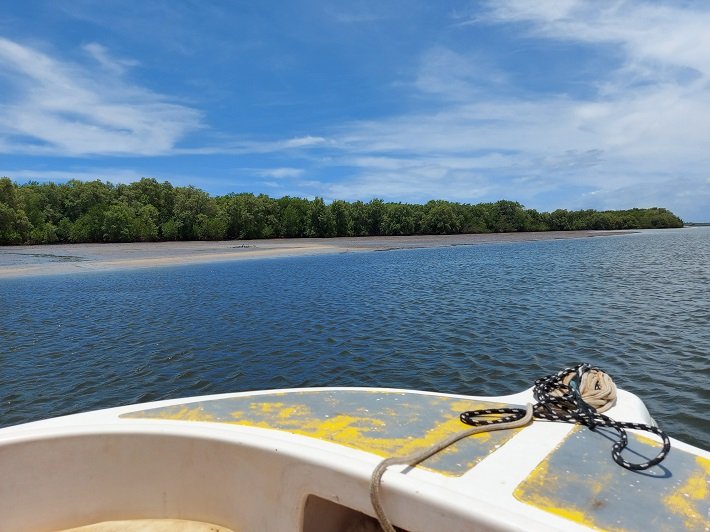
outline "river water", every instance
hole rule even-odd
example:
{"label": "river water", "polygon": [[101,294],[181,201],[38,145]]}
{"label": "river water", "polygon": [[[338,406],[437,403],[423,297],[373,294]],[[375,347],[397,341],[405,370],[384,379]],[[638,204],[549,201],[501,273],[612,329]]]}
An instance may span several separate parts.
{"label": "river water", "polygon": [[640,395],[661,427],[679,439],[707,448],[710,431],[710,227],[677,230],[649,231],[623,236],[242,261],[142,270],[15,278],[0,281],[0,426],[93,409],[167,398],[259,389],[310,386],[385,386],[477,395],[500,395],[524,390],[537,378],[585,360],[609,372],[619,386]]}

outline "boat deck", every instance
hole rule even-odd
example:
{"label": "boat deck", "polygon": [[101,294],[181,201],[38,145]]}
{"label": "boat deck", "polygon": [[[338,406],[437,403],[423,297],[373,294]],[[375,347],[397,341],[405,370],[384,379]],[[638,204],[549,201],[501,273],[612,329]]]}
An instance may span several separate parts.
{"label": "boat deck", "polygon": [[[282,431],[330,442],[385,457],[406,455],[428,448],[448,436],[466,428],[458,419],[462,411],[511,406],[506,404],[444,396],[380,391],[339,390],[335,391],[301,391],[277,393],[267,395],[232,397],[149,409],[123,414],[123,419],[163,419],[223,423]],[[465,473],[515,435],[517,430],[484,433],[467,438],[421,463],[420,466],[441,474],[459,476]]]}
{"label": "boat deck", "polygon": [[[460,396],[411,391],[378,389],[326,388],[268,391],[166,401],[74,415],[0,430],[0,469],[4,469],[2,445],[38,438],[82,437],[90,433],[100,439],[86,447],[99,458],[107,448],[114,457],[117,438],[124,442],[115,468],[119,475],[131,460],[154,460],[141,467],[163,471],[171,467],[170,478],[180,479],[197,474],[201,482],[253,482],[255,495],[269,468],[280,484],[261,490],[281,494],[283,510],[291,513],[281,519],[276,512],[260,525],[272,529],[297,529],[298,525],[282,526],[289,519],[309,523],[303,512],[312,493],[324,505],[345,505],[349,510],[372,515],[366,486],[373,468],[384,457],[409,455],[468,427],[458,420],[462,411],[523,405],[531,399],[529,391],[501,398]],[[504,530],[710,530],[710,453],[673,440],[673,449],[662,463],[640,473],[623,469],[611,459],[612,433],[565,424],[538,421],[521,429],[484,433],[467,438],[414,467],[394,466],[383,477],[384,502],[396,523],[409,530],[467,530],[473,522],[485,528]],[[607,413],[613,418],[638,422],[652,422],[639,398],[619,390],[619,404]],[[659,443],[631,431],[625,454],[631,461],[642,462],[656,455]],[[179,437],[180,442],[218,442],[225,449],[198,451],[197,443],[178,443],[172,456],[165,443]],[[236,529],[246,529],[216,514],[199,518]],[[125,440],[139,436],[158,440],[127,450]],[[174,508],[182,508],[192,502],[178,492]],[[287,482],[293,483],[302,495],[283,492]],[[329,530],[320,517],[314,530]],[[0,511],[6,490],[0,485]],[[127,517],[170,517],[174,515],[134,516]],[[171,490],[167,480],[159,489]],[[206,467],[217,467],[213,473],[205,473]],[[176,517],[191,519],[189,512]]]}
{"label": "boat deck", "polygon": [[[614,432],[602,429],[593,432],[583,427],[575,427],[514,490],[515,498],[527,504],[594,528],[644,531],[658,528],[702,530],[710,509],[707,487],[710,471],[710,461],[679,450],[673,451],[663,463],[646,471],[636,472],[622,468],[609,458]],[[326,391],[281,392],[265,395],[232,397],[147,409],[123,414],[121,418],[178,420],[233,424],[288,432],[365,451],[382,457],[405,456],[424,449],[465,428],[458,418],[462,411],[519,405],[446,396],[398,392],[351,390]],[[523,429],[478,434],[465,439],[424,461],[418,466],[443,475],[462,476]],[[637,462],[652,459],[659,449],[656,442],[639,435],[631,435],[626,454]]]}

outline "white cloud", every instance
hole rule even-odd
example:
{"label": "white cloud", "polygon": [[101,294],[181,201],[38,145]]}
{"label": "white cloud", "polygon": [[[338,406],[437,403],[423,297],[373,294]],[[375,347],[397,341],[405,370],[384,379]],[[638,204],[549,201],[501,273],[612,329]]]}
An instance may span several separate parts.
{"label": "white cloud", "polygon": [[[708,218],[710,147],[706,131],[710,113],[710,9],[702,3],[558,0],[508,0],[474,4],[477,9],[436,43],[423,37],[418,57],[392,67],[401,76],[396,90],[409,91],[398,104],[401,114],[348,123],[296,137],[268,138],[230,137],[211,131],[212,139],[197,147],[180,145],[189,133],[202,128],[200,112],[130,82],[125,77],[134,62],[119,58],[97,42],[82,46],[91,59],[89,66],[64,61],[33,48],[0,38],[0,152],[61,155],[256,155],[264,158],[251,166],[248,178],[264,178],[263,183],[288,189],[289,194],[365,200],[375,196],[396,201],[423,201],[434,198],[468,201],[514,199],[536,208],[612,208],[659,205],[668,207],[689,219]],[[548,71],[541,62],[538,90],[529,92],[513,71],[505,70],[516,53],[534,63],[539,59],[525,53],[527,43],[546,50],[545,61],[555,61],[556,51],[563,48],[570,80],[584,85],[584,92],[555,85],[556,77],[541,82]],[[498,55],[485,55],[486,38],[467,39],[482,28],[510,46]],[[571,56],[581,48],[592,61],[595,72],[576,68]],[[242,175],[236,185],[249,184]]]}
{"label": "white cloud", "polygon": [[121,74],[129,67],[137,66],[139,64],[136,60],[118,59],[111,57],[107,49],[103,46],[97,43],[86,43],[82,48],[94,59],[102,66],[115,74]]}
{"label": "white cloud", "polygon": [[326,142],[326,139],[322,137],[316,137],[308,135],[308,136],[293,138],[278,144],[280,144],[285,148],[296,148],[310,146],[320,145]]}
{"label": "white cloud", "polygon": [[221,176],[217,178],[206,178],[202,175],[195,175],[180,173],[155,172],[154,170],[144,170],[128,167],[93,166],[87,167],[76,167],[70,166],[65,168],[35,170],[24,168],[20,169],[0,168],[0,177],[9,177],[20,184],[32,181],[62,183],[72,180],[87,181],[101,180],[116,184],[128,184],[138,181],[143,178],[153,178],[160,182],[168,181],[174,186],[199,186],[214,189],[218,188],[226,192],[232,192],[244,184],[236,180]]}
{"label": "white cloud", "polygon": [[454,100],[463,101],[470,100],[480,94],[483,88],[490,88],[505,82],[505,75],[480,54],[462,54],[441,46],[437,46],[424,52],[415,83],[416,88],[424,93],[428,93],[438,95],[448,100]]}
{"label": "white cloud", "polygon": [[16,170],[0,169],[0,176],[7,176],[18,182],[26,182],[31,181],[61,183],[72,180],[87,181],[92,181],[96,180],[107,181],[116,184],[123,183],[125,184],[140,180],[144,175],[134,169],[124,168],[86,168],[78,170],[77,169],[61,170]]}
{"label": "white cloud", "polygon": [[186,134],[201,127],[199,113],[189,107],[169,102],[166,97],[124,81],[120,73],[132,62],[112,60],[101,45],[91,44],[84,47],[104,68],[98,73],[76,64],[57,60],[42,52],[0,37],[0,77],[4,78],[5,89],[0,97],[0,147],[7,153],[72,156],[105,154],[114,155],[157,155],[169,153]]}
{"label": "white cloud", "polygon": [[248,140],[233,141],[229,140],[209,146],[190,148],[181,148],[173,150],[175,154],[188,155],[199,155],[222,154],[240,155],[247,154],[266,154],[278,152],[295,151],[312,148],[327,146],[333,143],[326,138],[307,135],[308,136],[298,137],[282,140],[264,140],[262,141]]}
{"label": "white cloud", "polygon": [[[354,178],[333,188],[336,193],[353,195],[353,191],[399,200],[416,199],[423,196],[476,200],[482,194],[519,200],[535,208],[575,207],[612,208],[661,205],[688,217],[708,217],[700,211],[710,205],[707,178],[710,165],[710,143],[706,132],[710,117],[710,51],[710,9],[634,2],[523,1],[489,2],[487,11],[471,19],[473,24],[523,25],[529,39],[576,43],[605,54],[614,49],[620,63],[588,81],[586,96],[527,92],[491,67],[487,70],[502,90],[496,90],[472,56],[437,46],[424,54],[414,86],[418,92],[439,98],[428,103],[433,110],[350,124],[343,128],[335,144],[348,153],[346,160],[356,169]],[[688,198],[687,190],[695,190],[695,202]],[[464,26],[458,31],[474,31],[474,26]]]}
{"label": "white cloud", "polygon": [[270,177],[278,179],[291,178],[296,178],[300,176],[304,173],[304,170],[300,168],[282,167],[278,168],[260,169],[256,173],[263,177]]}
{"label": "white cloud", "polygon": [[360,178],[354,181],[325,185],[325,199],[365,200],[376,198],[393,201],[425,202],[432,199],[447,199],[453,201],[467,202],[484,197],[495,189],[495,185],[486,177],[469,172],[459,172],[444,168],[433,166],[414,166],[406,171],[369,170],[364,172]]}
{"label": "white cloud", "polygon": [[696,9],[676,3],[607,0],[594,2],[575,0],[562,1],[554,0],[531,2],[524,0],[513,0],[505,2],[488,2],[487,20],[503,23],[519,22],[528,24],[531,34],[547,38],[590,43],[611,43],[623,46],[628,62],[649,62],[653,68],[648,71],[654,76],[662,76],[664,72],[653,63],[696,69],[707,76],[710,71],[710,57],[706,52],[710,46],[710,34],[707,30],[710,19],[710,11],[700,3]]}

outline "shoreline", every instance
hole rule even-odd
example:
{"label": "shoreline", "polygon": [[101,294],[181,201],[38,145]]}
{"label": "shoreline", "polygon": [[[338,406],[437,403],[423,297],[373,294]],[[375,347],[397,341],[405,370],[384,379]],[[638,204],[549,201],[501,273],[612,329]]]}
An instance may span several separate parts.
{"label": "shoreline", "polygon": [[608,231],[585,231],[559,231],[516,233],[503,233],[366,237],[304,238],[255,240],[117,243],[33,245],[29,246],[0,246],[0,279],[36,276],[153,268],[241,260],[246,260],[358,252],[434,248],[492,243],[511,243],[626,235],[638,232],[626,230]]}

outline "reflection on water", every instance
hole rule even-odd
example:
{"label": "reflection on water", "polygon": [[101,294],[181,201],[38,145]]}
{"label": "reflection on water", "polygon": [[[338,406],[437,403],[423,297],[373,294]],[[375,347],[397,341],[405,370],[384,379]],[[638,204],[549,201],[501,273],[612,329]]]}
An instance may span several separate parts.
{"label": "reflection on water", "polygon": [[88,260],[82,257],[67,255],[62,255],[47,253],[13,252],[15,251],[0,250],[0,266],[17,266],[35,264],[41,264],[49,262],[78,262]]}
{"label": "reflection on water", "polygon": [[7,425],[73,412],[157,399],[266,388],[338,385],[388,386],[480,395],[502,395],[530,387],[535,378],[584,360],[606,369],[620,386],[640,395],[659,424],[675,437],[702,446],[710,439],[708,374],[710,362],[710,228],[644,232],[629,236],[263,260],[135,271],[0,280],[0,348],[2,424]]}

